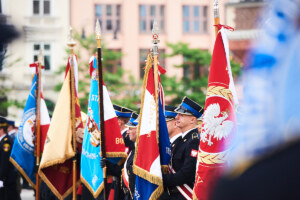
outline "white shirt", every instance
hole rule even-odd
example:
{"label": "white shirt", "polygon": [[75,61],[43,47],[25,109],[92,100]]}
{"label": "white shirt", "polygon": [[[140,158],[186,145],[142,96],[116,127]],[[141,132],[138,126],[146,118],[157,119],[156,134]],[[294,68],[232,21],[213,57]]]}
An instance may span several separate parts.
{"label": "white shirt", "polygon": [[189,132],[194,129],[196,128],[193,128],[188,130],[182,134],[182,138],[184,138],[187,134]]}
{"label": "white shirt", "polygon": [[1,141],[5,136],[5,134],[0,137],[0,143]]}
{"label": "white shirt", "polygon": [[171,138],[170,139],[170,143],[173,144],[173,143],[178,137],[182,137],[182,133],[180,133],[176,135]]}
{"label": "white shirt", "polygon": [[121,131],[122,136],[129,128],[128,127],[124,129]]}
{"label": "white shirt", "polygon": [[8,133],[9,136],[14,134],[15,136],[16,132],[14,129],[9,132]]}

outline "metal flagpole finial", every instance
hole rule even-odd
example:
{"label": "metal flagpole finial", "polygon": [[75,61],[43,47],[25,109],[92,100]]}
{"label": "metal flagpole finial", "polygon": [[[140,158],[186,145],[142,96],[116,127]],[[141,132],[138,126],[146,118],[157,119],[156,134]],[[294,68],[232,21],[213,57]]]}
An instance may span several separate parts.
{"label": "metal flagpole finial", "polygon": [[158,22],[154,20],[153,24],[152,33],[153,41],[152,39],[153,47],[153,54],[156,55],[158,54],[158,43],[160,42],[159,37],[159,27],[157,23]]}
{"label": "metal flagpole finial", "polygon": [[75,39],[74,41],[73,31],[72,27],[70,27],[69,32],[69,37],[67,45],[69,46],[72,51],[73,48],[76,44]]}
{"label": "metal flagpole finial", "polygon": [[43,53],[41,48],[39,51],[38,60],[38,62],[41,63],[43,62]]}
{"label": "metal flagpole finial", "polygon": [[219,18],[219,11],[218,0],[214,0],[214,18]]}
{"label": "metal flagpole finial", "polygon": [[96,38],[97,40],[101,39],[101,30],[100,26],[99,19],[97,19],[96,24],[95,30]]}

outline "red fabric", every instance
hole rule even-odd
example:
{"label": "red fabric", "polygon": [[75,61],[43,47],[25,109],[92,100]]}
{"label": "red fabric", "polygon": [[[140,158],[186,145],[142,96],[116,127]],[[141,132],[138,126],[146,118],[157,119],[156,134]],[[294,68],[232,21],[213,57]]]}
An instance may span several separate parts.
{"label": "red fabric", "polygon": [[109,195],[109,196],[108,200],[114,200],[114,188],[111,188]]}
{"label": "red fabric", "polygon": [[[209,159],[215,160],[213,159],[220,154],[217,153],[223,153],[230,148],[232,136],[234,135],[236,128],[233,98],[229,98],[224,94],[230,94],[229,85],[230,79],[227,66],[227,60],[226,56],[221,32],[219,32],[217,36],[214,48],[209,76],[208,87],[220,88],[224,89],[219,93],[208,93],[206,98],[204,115],[203,116],[203,123],[201,129],[201,139],[198,154],[204,153],[208,156],[215,155]],[[201,159],[199,159],[200,155],[198,157],[198,167],[195,180],[194,193],[198,200],[205,200],[209,199],[211,193],[218,179],[224,170],[226,162],[212,162],[213,164],[206,162]],[[229,124],[231,128],[227,129],[226,134],[221,130]],[[216,111],[218,106],[220,112]],[[211,108],[215,108],[213,112]]]}
{"label": "red fabric", "polygon": [[77,190],[76,194],[78,195],[82,195],[82,191],[83,187],[82,184],[80,184]]}

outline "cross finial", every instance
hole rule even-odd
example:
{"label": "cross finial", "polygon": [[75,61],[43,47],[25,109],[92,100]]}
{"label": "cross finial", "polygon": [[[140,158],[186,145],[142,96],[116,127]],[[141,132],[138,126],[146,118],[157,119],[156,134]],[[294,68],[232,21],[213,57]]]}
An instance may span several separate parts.
{"label": "cross finial", "polygon": [[73,49],[73,48],[76,44],[75,40],[74,39],[73,31],[72,27],[70,27],[69,32],[69,37],[67,45],[71,48],[69,49]]}
{"label": "cross finial", "polygon": [[38,60],[38,62],[41,63],[43,62],[43,53],[41,48],[39,51]]}

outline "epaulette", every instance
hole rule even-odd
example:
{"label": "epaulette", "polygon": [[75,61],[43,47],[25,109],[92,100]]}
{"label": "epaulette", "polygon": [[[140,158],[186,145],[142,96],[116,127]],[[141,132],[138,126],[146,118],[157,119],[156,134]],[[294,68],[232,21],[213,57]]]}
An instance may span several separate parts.
{"label": "epaulette", "polygon": [[193,133],[192,135],[192,139],[199,139],[199,134],[197,133]]}

